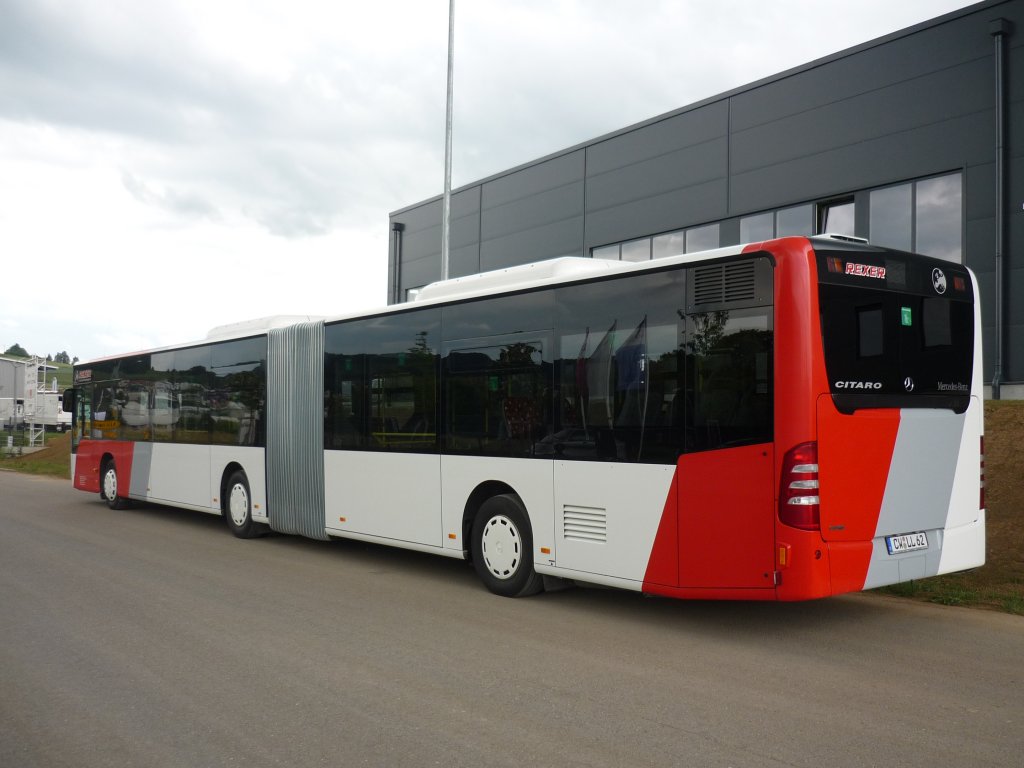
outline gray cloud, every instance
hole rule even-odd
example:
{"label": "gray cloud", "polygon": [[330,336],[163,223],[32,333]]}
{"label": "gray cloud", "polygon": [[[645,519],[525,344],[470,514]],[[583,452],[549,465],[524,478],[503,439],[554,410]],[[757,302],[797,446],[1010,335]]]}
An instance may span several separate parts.
{"label": "gray cloud", "polygon": [[140,179],[127,172],[122,172],[122,183],[132,196],[140,202],[158,207],[177,215],[189,218],[198,218],[217,221],[221,218],[219,211],[211,204],[196,194],[174,190],[155,190]]}
{"label": "gray cloud", "polygon": [[[0,119],[69,128],[112,138],[127,149],[117,162],[125,186],[137,199],[188,219],[247,217],[279,237],[318,236],[339,227],[384,226],[382,214],[439,193],[442,181],[446,22],[443,4],[397,2],[367,10],[358,4],[342,4],[343,14],[317,25],[318,4],[283,10],[272,4],[254,4],[251,14],[263,27],[240,20],[231,36],[211,41],[201,35],[204,17],[174,3],[130,3],[115,7],[65,0],[0,0]],[[854,24],[835,24],[831,40],[816,33],[818,19],[796,0],[768,4],[726,0],[713,3],[592,0],[481,0],[457,5],[454,179],[457,186],[865,39]],[[271,39],[264,57],[282,65],[260,67],[259,34],[273,28],[274,13],[311,22]],[[837,11],[835,21],[863,22],[857,8]],[[935,3],[916,4],[918,19],[942,11]]]}
{"label": "gray cloud", "polygon": [[[88,8],[13,2],[0,26],[0,119],[54,125],[114,136],[137,147],[122,176],[124,185],[138,200],[187,217],[210,218],[229,211],[252,219],[272,233],[286,238],[321,234],[351,221],[351,211],[401,204],[391,197],[395,172],[387,167],[395,158],[375,149],[388,142],[401,146],[414,163],[404,170],[423,179],[422,165],[440,165],[440,151],[427,145],[442,134],[443,104],[425,87],[430,67],[392,57],[370,61],[371,69],[321,47],[300,52],[287,78],[275,79],[252,74],[192,42],[172,19],[152,19],[141,11],[109,29],[95,20],[87,22]],[[425,129],[422,114],[432,111],[438,115],[434,130]]]}

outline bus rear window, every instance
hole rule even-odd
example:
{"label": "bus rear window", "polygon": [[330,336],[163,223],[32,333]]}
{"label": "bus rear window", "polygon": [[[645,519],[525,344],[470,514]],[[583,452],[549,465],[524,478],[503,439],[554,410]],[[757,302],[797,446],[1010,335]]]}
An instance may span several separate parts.
{"label": "bus rear window", "polygon": [[858,354],[860,358],[876,357],[882,355],[884,351],[883,334],[883,312],[881,306],[871,306],[857,309],[858,325]]}
{"label": "bus rear window", "polygon": [[859,252],[819,254],[819,299],[824,355],[832,397],[839,411],[848,413],[863,408],[914,407],[947,408],[961,413],[968,405],[973,370],[974,321],[973,290],[969,274],[963,267],[921,257],[876,249]]}
{"label": "bus rear window", "polygon": [[950,346],[953,338],[951,304],[948,300],[940,298],[924,298],[922,309],[922,326],[924,346],[929,349],[937,347]]}

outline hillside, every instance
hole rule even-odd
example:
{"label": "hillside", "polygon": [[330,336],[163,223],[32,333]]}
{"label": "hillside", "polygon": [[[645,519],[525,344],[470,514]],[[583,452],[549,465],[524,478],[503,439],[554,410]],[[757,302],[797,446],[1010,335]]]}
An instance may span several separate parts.
{"label": "hillside", "polygon": [[987,524],[987,561],[985,566],[970,572],[931,579],[893,590],[918,598],[949,604],[979,605],[1024,615],[1024,453],[1019,449],[1024,442],[1024,401],[986,402],[985,449]]}

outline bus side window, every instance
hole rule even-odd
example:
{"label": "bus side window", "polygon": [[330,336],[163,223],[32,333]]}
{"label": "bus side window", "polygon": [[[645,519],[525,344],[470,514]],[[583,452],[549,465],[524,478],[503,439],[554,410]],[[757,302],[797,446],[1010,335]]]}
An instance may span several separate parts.
{"label": "bus side window", "polygon": [[546,440],[552,432],[551,386],[551,368],[544,361],[542,344],[534,339],[493,346],[451,351],[446,358],[447,448],[457,452],[471,452],[499,456],[528,456],[548,453],[550,448]]}
{"label": "bus side window", "polygon": [[685,349],[687,358],[687,427],[688,449],[697,451],[766,442],[772,439],[772,380],[771,361],[772,337],[769,309],[744,310],[740,309],[689,315]]}
{"label": "bus side window", "polygon": [[92,437],[92,426],[91,422],[93,389],[91,384],[78,385],[75,402],[75,425],[73,435],[73,442],[76,447],[84,437]]}
{"label": "bus side window", "polygon": [[432,452],[436,450],[436,432],[434,424],[436,408],[436,368],[433,354],[429,349],[368,356],[371,386],[370,395],[371,445],[374,449],[419,452]]}

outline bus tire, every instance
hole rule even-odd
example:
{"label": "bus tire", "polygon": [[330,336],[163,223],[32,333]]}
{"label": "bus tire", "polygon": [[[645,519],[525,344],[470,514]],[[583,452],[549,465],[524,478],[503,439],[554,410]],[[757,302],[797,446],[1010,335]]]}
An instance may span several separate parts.
{"label": "bus tire", "polygon": [[252,518],[252,508],[251,495],[247,477],[244,471],[238,470],[231,474],[226,484],[224,498],[224,516],[230,530],[236,537],[246,539],[262,536],[266,533],[267,525],[255,522]]}
{"label": "bus tire", "polygon": [[106,502],[108,507],[113,510],[125,509],[128,505],[128,499],[118,496],[118,490],[119,486],[117,469],[114,460],[111,458],[104,462],[101,469],[101,479],[100,496],[102,500]]}
{"label": "bus tire", "polygon": [[543,589],[543,580],[533,569],[532,554],[532,534],[527,513],[518,497],[512,494],[504,494],[491,497],[482,504],[475,518],[471,538],[471,551],[474,568],[486,587],[494,594],[509,597],[520,597],[535,594]]}

